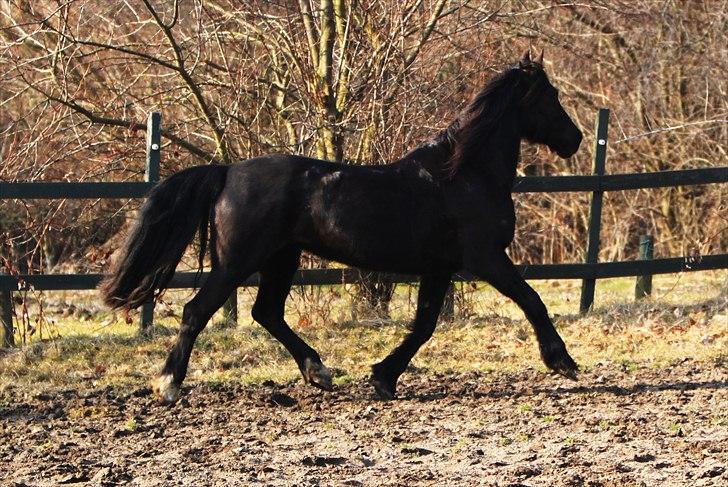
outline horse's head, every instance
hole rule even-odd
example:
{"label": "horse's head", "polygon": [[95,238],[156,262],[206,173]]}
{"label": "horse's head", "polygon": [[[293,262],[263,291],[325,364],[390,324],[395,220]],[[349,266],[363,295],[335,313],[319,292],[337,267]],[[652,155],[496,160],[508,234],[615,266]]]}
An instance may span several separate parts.
{"label": "horse's head", "polygon": [[532,60],[528,51],[520,61],[517,68],[519,77],[520,93],[520,99],[518,103],[519,113],[519,123],[523,137],[532,142],[546,145],[563,158],[569,157],[577,151],[583,138],[582,133],[568,115],[560,103],[558,97],[558,91],[550,82],[543,68],[543,51],[536,59]]}

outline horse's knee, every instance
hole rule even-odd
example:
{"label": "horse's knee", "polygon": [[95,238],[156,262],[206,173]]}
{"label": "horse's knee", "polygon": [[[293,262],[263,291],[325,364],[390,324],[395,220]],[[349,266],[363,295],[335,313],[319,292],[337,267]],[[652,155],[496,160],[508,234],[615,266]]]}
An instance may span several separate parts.
{"label": "horse's knee", "polygon": [[262,308],[257,302],[256,302],[252,308],[251,311],[251,315],[253,319],[257,322],[261,324],[265,322],[266,320],[266,314]]}
{"label": "horse's knee", "polygon": [[278,318],[278,313],[269,306],[264,303],[260,301],[256,301],[251,310],[251,315],[254,320],[262,325],[266,325],[274,323]]}

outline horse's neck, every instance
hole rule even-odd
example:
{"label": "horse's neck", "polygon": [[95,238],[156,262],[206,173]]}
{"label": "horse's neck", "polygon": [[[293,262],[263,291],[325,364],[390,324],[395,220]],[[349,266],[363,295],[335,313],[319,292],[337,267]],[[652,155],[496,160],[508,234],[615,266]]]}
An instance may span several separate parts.
{"label": "horse's neck", "polygon": [[461,179],[470,180],[477,179],[483,181],[488,188],[510,194],[515,179],[517,166],[520,156],[520,134],[515,130],[513,125],[503,124],[487,136],[477,153],[477,157],[458,169],[454,179]]}
{"label": "horse's neck", "polygon": [[486,175],[489,181],[500,187],[506,188],[510,191],[515,180],[517,165],[520,158],[520,137],[514,132],[505,132],[497,134],[490,138],[481,152],[482,156],[481,161],[476,161],[473,165],[476,170]]}

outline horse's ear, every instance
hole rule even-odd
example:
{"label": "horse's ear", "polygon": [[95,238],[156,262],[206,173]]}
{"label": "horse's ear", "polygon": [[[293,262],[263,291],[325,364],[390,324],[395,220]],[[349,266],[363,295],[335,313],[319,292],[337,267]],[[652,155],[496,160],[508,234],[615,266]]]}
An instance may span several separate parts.
{"label": "horse's ear", "polygon": [[534,61],[535,63],[540,65],[543,66],[543,61],[544,49],[542,49],[540,53],[536,59]]}
{"label": "horse's ear", "polygon": [[519,63],[521,67],[528,65],[531,61],[531,59],[530,46],[529,49],[525,51]]}

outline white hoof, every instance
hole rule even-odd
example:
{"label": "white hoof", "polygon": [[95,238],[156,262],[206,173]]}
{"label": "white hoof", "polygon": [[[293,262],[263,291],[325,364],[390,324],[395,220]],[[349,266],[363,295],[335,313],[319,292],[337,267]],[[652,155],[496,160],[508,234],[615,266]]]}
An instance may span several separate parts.
{"label": "white hoof", "polygon": [[173,376],[170,374],[157,377],[152,383],[153,392],[161,404],[172,404],[176,403],[180,396],[180,390],[178,386],[173,383]]}

